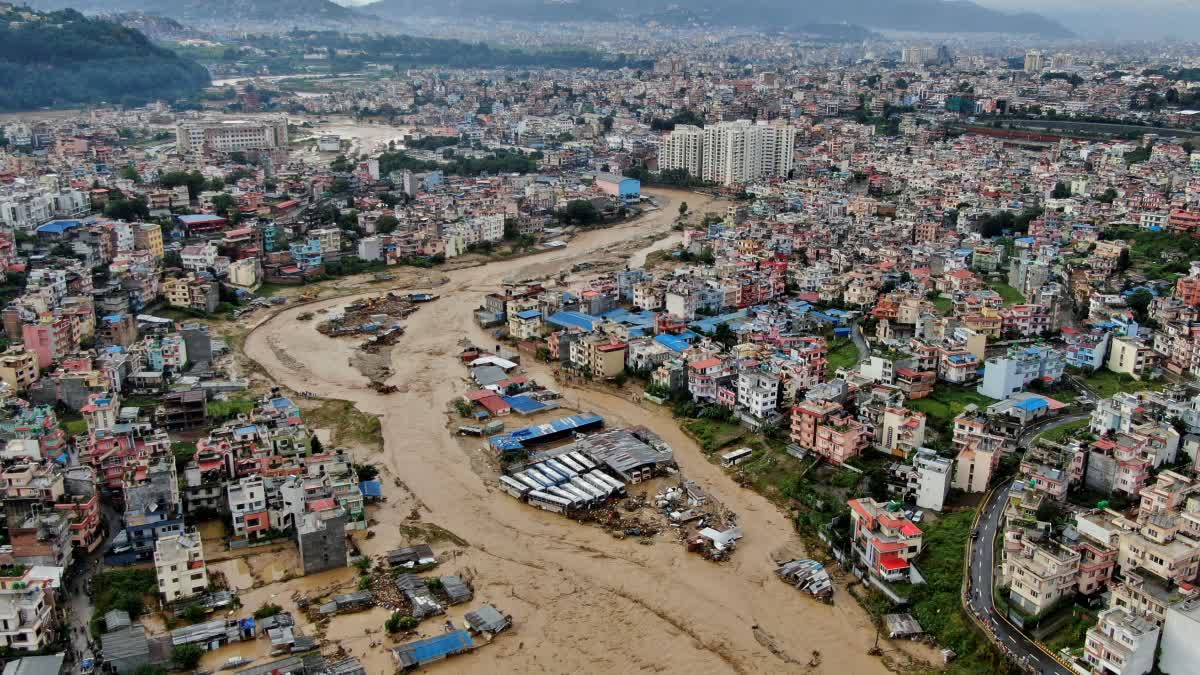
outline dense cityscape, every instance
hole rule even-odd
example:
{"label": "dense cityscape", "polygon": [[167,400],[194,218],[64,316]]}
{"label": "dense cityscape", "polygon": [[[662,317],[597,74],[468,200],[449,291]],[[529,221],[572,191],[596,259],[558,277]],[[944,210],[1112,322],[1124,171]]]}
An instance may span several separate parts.
{"label": "dense cityscape", "polygon": [[0,653],[5,675],[231,673],[242,675],[373,675],[398,672],[782,672],[1185,675],[1200,661],[1200,45],[1128,7],[1128,35],[1079,18],[1072,9],[912,0],[903,11],[872,0],[805,12],[766,1],[629,4],[454,1],[431,9],[403,0],[343,5],[317,0],[158,4],[149,0],[0,3]]}

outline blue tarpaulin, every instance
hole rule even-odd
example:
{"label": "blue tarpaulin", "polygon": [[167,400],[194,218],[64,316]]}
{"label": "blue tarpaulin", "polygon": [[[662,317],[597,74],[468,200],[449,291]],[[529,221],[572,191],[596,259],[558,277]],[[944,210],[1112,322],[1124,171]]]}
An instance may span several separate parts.
{"label": "blue tarpaulin", "polygon": [[369,480],[367,481],[361,481],[359,487],[361,493],[364,497],[371,498],[378,498],[382,497],[382,485],[380,481],[376,480]]}

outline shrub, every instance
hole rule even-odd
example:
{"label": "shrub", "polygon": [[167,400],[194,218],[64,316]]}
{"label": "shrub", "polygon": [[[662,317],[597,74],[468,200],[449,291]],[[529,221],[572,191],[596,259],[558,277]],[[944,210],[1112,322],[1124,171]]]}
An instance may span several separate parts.
{"label": "shrub", "polygon": [[172,654],[172,661],[182,669],[187,670],[194,669],[199,663],[203,655],[204,651],[200,646],[192,644],[185,644],[174,648]]}
{"label": "shrub", "polygon": [[283,608],[277,604],[267,603],[262,606],[253,613],[254,618],[259,620],[274,616],[283,612]]}

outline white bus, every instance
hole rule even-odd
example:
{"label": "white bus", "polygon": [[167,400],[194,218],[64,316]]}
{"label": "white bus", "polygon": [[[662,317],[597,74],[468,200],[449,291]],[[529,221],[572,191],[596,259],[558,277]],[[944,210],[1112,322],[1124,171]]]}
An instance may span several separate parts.
{"label": "white bus", "polygon": [[545,510],[557,513],[564,513],[572,506],[570,501],[555,495],[540,491],[532,491],[527,496],[528,502],[532,505]]}
{"label": "white bus", "polygon": [[721,458],[721,464],[725,467],[730,467],[739,464],[749,458],[753,453],[752,449],[746,447],[723,454]]}
{"label": "white bus", "polygon": [[577,474],[585,473],[586,469],[576,461],[570,458],[567,454],[556,456],[554,459]]}
{"label": "white bus", "polygon": [[530,492],[532,488],[524,483],[509,476],[500,476],[499,482],[502,489],[510,495],[519,499],[524,497],[526,493]]}
{"label": "white bus", "polygon": [[550,466],[553,470],[569,479],[579,474],[578,473],[555,459],[549,459],[544,463]]}
{"label": "white bus", "polygon": [[596,469],[596,464],[592,460],[578,451],[573,451],[566,454],[586,469]]}
{"label": "white bus", "polygon": [[602,471],[595,471],[587,475],[599,479],[613,487],[614,491],[619,494],[624,492],[626,486],[622,482],[614,478]]}

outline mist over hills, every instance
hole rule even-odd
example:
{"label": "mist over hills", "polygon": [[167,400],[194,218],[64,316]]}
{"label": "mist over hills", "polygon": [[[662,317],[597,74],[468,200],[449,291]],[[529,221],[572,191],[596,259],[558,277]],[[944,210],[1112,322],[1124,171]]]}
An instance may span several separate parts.
{"label": "mist over hills", "polygon": [[468,17],[476,16],[523,21],[666,20],[677,24],[681,15],[715,25],[755,27],[777,30],[787,30],[814,23],[848,23],[882,29],[933,32],[998,32],[1035,34],[1047,37],[1068,37],[1073,34],[1061,24],[1031,12],[1008,13],[986,8],[964,0],[842,0],[832,3],[816,0],[747,0],[736,2],[725,0],[691,0],[684,2],[665,0],[612,0],[604,4],[588,3],[578,0],[448,0],[433,4],[417,0],[379,0],[359,8],[383,17],[401,18],[408,16]]}
{"label": "mist over hills", "polygon": [[1033,12],[1008,13],[987,8],[966,0],[841,0],[835,3],[816,0],[690,0],[683,2],[668,0],[612,0],[606,3],[591,3],[580,0],[449,0],[433,3],[422,0],[380,0],[363,5],[357,0],[341,0],[342,5],[328,0],[31,0],[32,7],[45,10],[72,8],[87,12],[145,12],[193,24],[237,28],[246,23],[260,29],[264,24],[283,28],[319,26],[385,32],[377,17],[398,20],[418,18],[475,18],[529,22],[633,21],[641,23],[656,21],[664,24],[729,26],[775,30],[794,30],[806,25],[848,23],[879,29],[932,32],[983,32],[1032,34],[1053,38],[1073,35],[1064,25]]}

